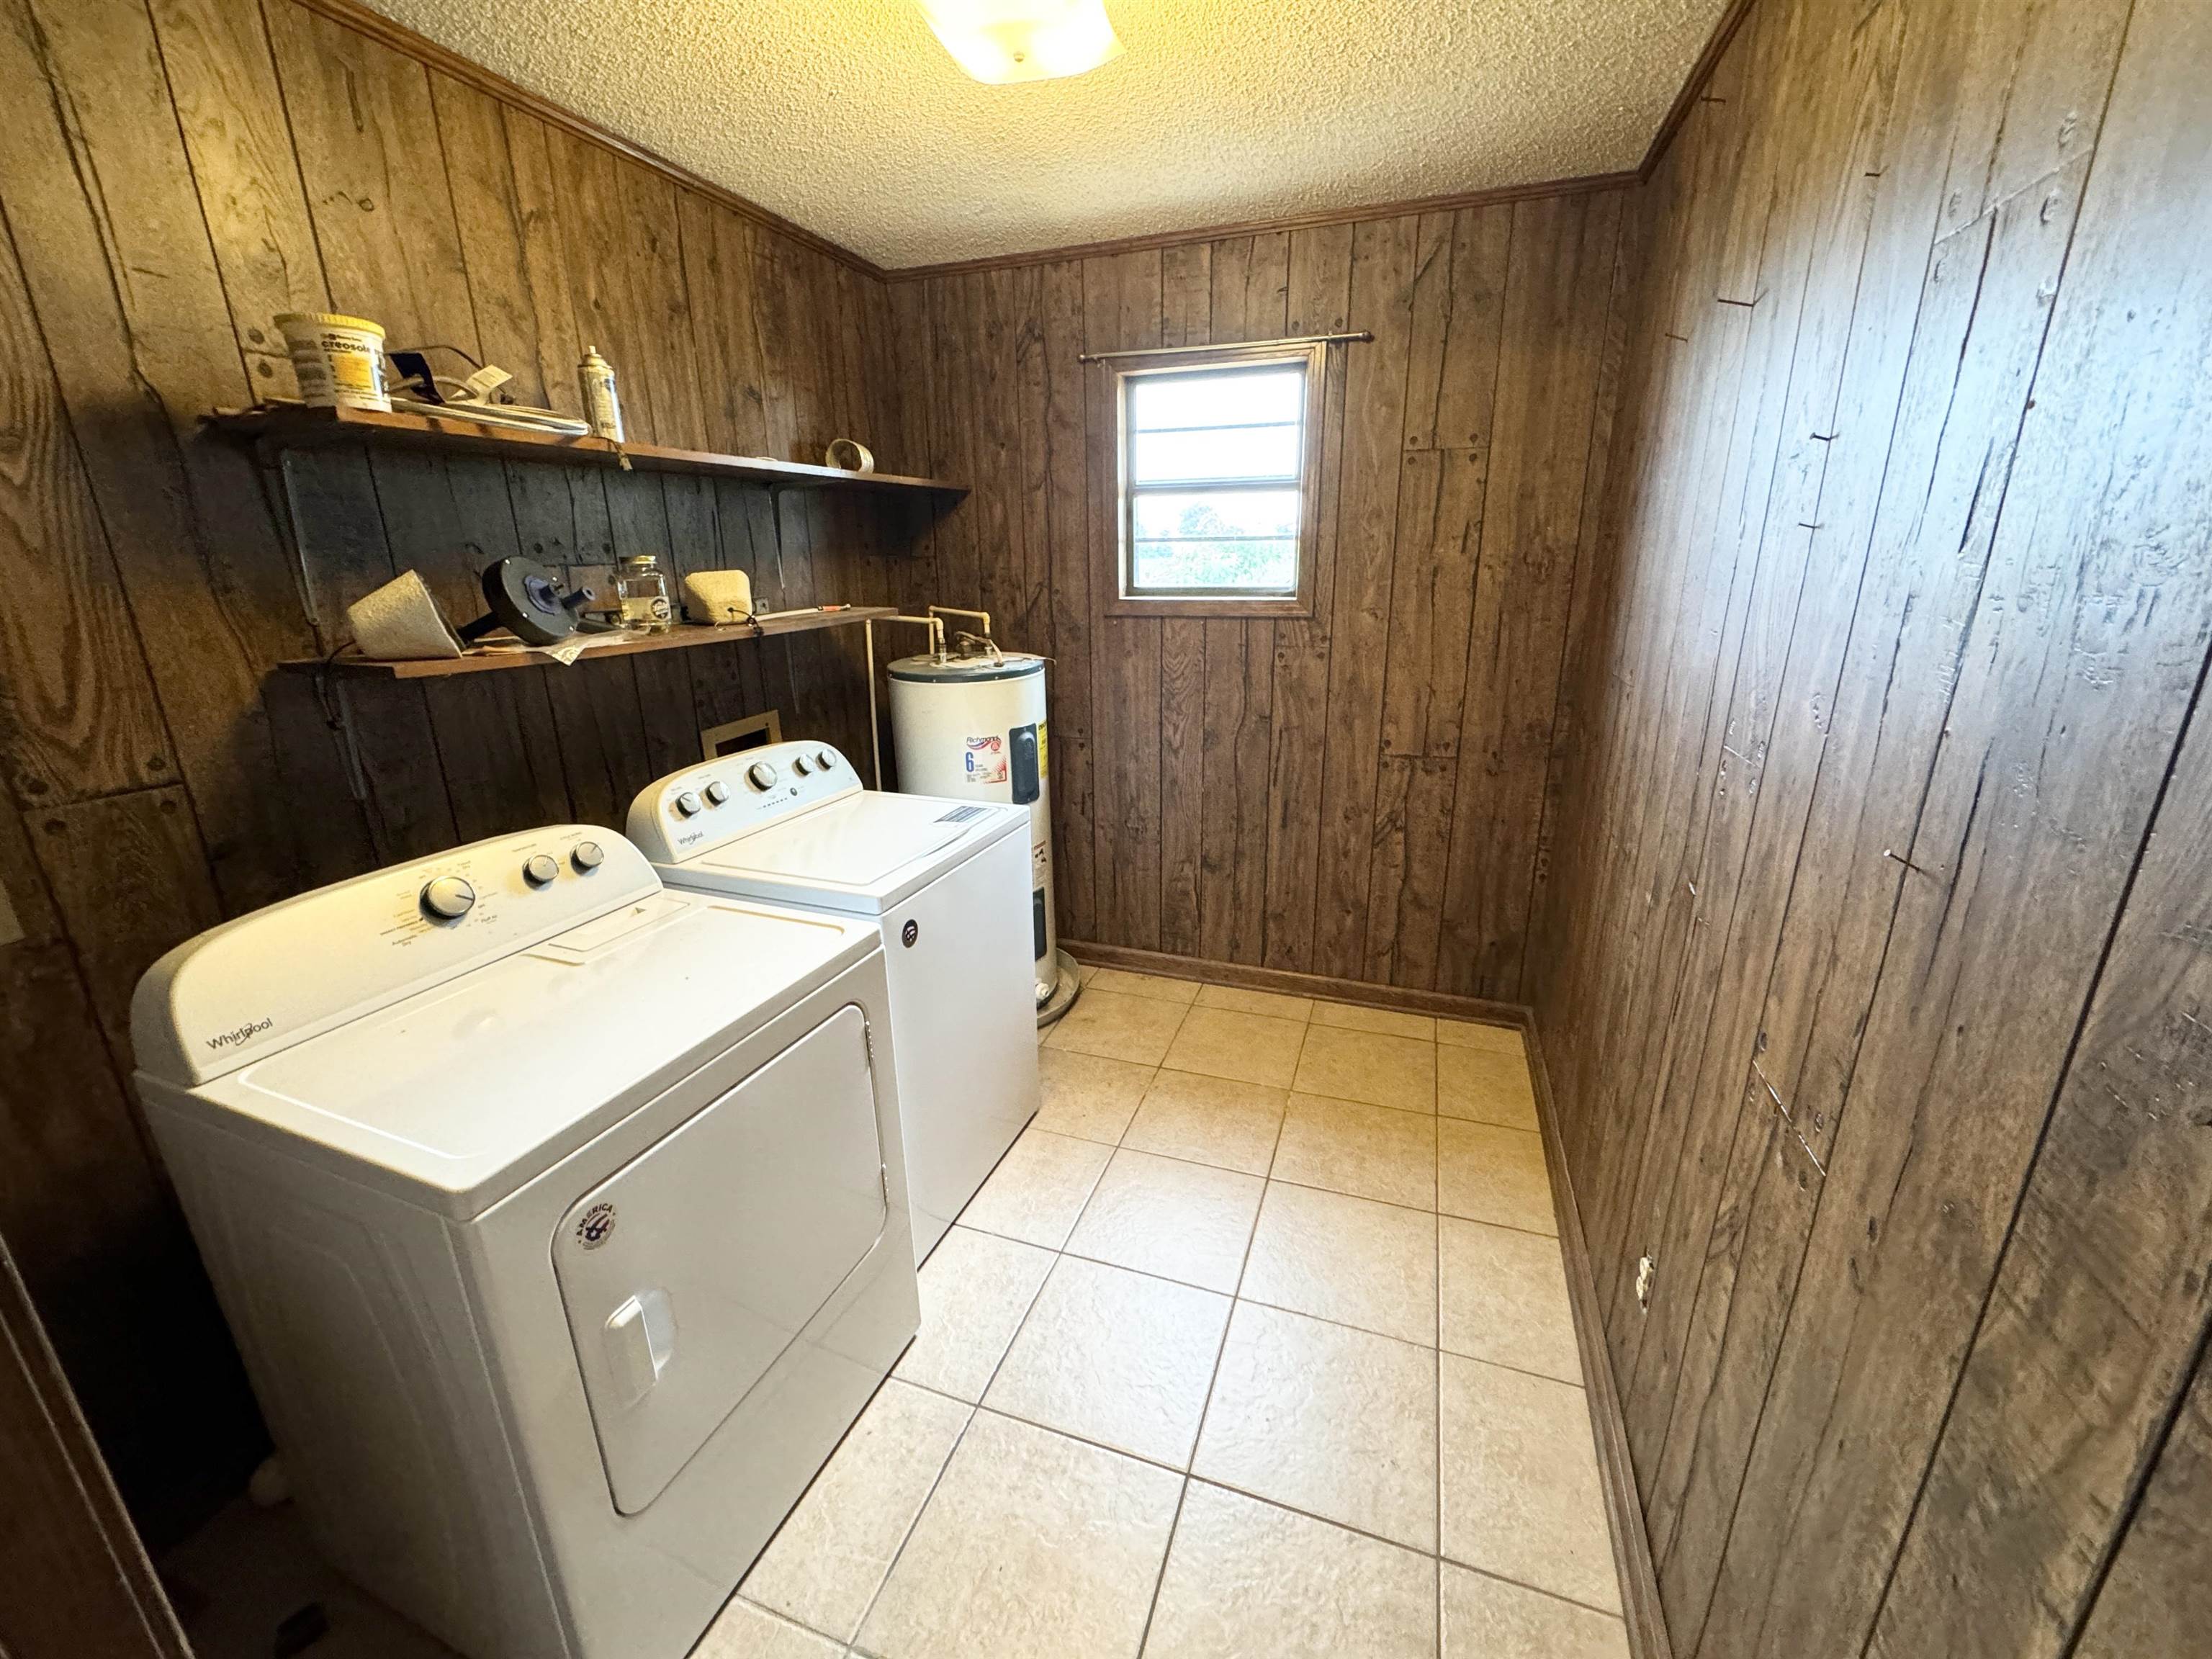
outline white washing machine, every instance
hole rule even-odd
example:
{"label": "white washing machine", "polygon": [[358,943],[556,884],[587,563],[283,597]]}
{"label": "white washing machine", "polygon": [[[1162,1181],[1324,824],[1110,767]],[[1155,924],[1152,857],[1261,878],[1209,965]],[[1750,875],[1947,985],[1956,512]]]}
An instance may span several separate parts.
{"label": "white washing machine", "polygon": [[500,838],[326,888],[233,921],[172,951],[141,981],[131,1014],[141,1094],[307,1518],[333,1565],[472,1659],[677,1659],[687,1653],[913,1335],[918,1318],[883,953],[872,923],[726,897],[667,891],[635,847],[611,832],[574,826]]}
{"label": "white washing machine", "polygon": [[629,811],[628,832],[672,886],[773,900],[853,917],[880,928],[886,958],[916,1261],[926,1257],[1036,1111],[1039,1100],[1030,916],[1030,814],[1025,807],[866,791],[852,765],[833,746],[788,742],[720,758],[665,778],[641,793]]}

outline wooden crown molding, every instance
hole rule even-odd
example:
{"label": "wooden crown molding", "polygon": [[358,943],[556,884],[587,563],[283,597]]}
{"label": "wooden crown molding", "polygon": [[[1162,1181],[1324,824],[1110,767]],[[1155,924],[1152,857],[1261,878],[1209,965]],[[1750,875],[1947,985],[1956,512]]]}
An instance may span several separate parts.
{"label": "wooden crown molding", "polygon": [[1633,177],[1639,182],[1649,181],[1711,80],[1740,27],[1747,17],[1754,0],[1730,0],[1653,137]]}
{"label": "wooden crown molding", "polygon": [[512,106],[663,174],[689,191],[878,281],[899,283],[1106,257],[1243,236],[1281,233],[1636,186],[1650,179],[1708,82],[1755,0],[1730,0],[1636,168],[1626,170],[1138,235],[1026,252],[889,269],[508,80],[354,0],[292,1]]}
{"label": "wooden crown molding", "polygon": [[1390,219],[1423,213],[1441,213],[1514,201],[1601,191],[1638,185],[1642,175],[1635,171],[1620,171],[1378,204],[1327,210],[1169,232],[1154,233],[1053,248],[883,270],[885,281],[897,283],[1111,256],[1226,239]]}
{"label": "wooden crown molding", "polygon": [[787,238],[813,249],[861,273],[881,280],[889,274],[860,255],[566,108],[508,80],[370,9],[361,0],[292,0],[292,3],[314,12],[511,106],[666,176],[675,183]]}

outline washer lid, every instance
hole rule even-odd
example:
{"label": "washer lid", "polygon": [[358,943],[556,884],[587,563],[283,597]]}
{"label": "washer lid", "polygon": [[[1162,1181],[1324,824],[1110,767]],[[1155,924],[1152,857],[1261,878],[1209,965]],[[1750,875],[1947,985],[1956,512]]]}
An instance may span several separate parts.
{"label": "washer lid", "polygon": [[709,849],[685,863],[665,866],[666,878],[682,884],[745,892],[873,913],[928,881],[981,845],[1027,823],[1026,809],[921,796],[862,791]]}
{"label": "washer lid", "polygon": [[456,1217],[475,1216],[636,1107],[654,1097],[878,945],[877,929],[831,916],[777,910],[736,900],[664,893],[368,1014],[201,1086],[197,1097],[233,1115],[247,1132],[275,1133],[301,1152]]}

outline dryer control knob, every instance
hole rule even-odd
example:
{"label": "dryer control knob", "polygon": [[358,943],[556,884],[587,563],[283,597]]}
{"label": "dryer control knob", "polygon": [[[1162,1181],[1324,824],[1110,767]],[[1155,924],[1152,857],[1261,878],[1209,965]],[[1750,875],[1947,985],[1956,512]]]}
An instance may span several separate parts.
{"label": "dryer control knob", "polygon": [[772,764],[764,761],[753,763],[748,769],[746,775],[749,782],[756,790],[765,791],[774,787],[778,778],[777,769]]}
{"label": "dryer control knob", "polygon": [[829,750],[817,750],[814,757],[816,767],[823,771],[834,770],[835,758]]}
{"label": "dryer control knob", "polygon": [[795,757],[792,762],[792,768],[796,775],[803,777],[808,775],[813,769],[806,757]]}
{"label": "dryer control knob", "polygon": [[573,849],[570,857],[572,865],[580,874],[591,872],[599,867],[604,861],[605,854],[600,846],[593,842],[587,841],[580,843]]}
{"label": "dryer control knob", "polygon": [[471,884],[459,877],[447,876],[434,878],[424,886],[420,896],[421,907],[425,915],[434,920],[459,920],[469,912],[476,901],[476,894]]}
{"label": "dryer control knob", "polygon": [[559,867],[555,860],[543,853],[529,857],[523,867],[523,874],[526,882],[533,887],[544,887],[551,884],[557,878]]}
{"label": "dryer control knob", "polygon": [[702,804],[699,797],[696,793],[687,790],[678,794],[674,803],[677,811],[684,817],[695,817],[702,809]]}
{"label": "dryer control knob", "polygon": [[709,804],[718,806],[726,803],[729,798],[730,793],[727,784],[717,780],[708,783],[704,792],[705,797]]}

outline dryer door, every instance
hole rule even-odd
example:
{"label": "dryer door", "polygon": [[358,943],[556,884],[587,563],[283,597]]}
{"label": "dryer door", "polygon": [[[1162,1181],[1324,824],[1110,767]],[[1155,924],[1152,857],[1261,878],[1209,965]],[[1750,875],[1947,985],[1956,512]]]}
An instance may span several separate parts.
{"label": "dryer door", "polygon": [[883,1237],[888,1214],[864,1015],[848,1005],[574,1203],[552,1242],[555,1264],[614,1503],[620,1513],[636,1514],[655,1499]]}

